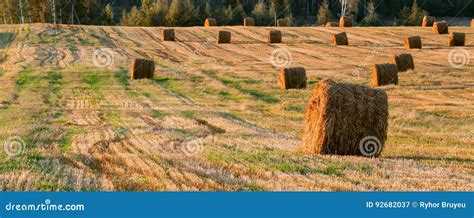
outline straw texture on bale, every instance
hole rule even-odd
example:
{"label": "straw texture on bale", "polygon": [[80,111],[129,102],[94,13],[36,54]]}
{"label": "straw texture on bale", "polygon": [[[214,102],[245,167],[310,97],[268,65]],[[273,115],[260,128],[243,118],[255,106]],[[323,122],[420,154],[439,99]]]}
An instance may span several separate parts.
{"label": "straw texture on bale", "polygon": [[224,30],[220,30],[218,34],[218,42],[219,44],[226,43],[231,43],[231,32],[229,31]]}
{"label": "straw texture on bale", "polygon": [[215,18],[207,18],[205,21],[205,27],[217,26],[217,22]]}
{"label": "straw texture on bale", "polygon": [[375,87],[392,84],[397,85],[398,83],[398,69],[396,64],[392,64],[387,63],[383,64],[376,64],[372,67],[371,78],[371,87]]}
{"label": "straw texture on bale", "polygon": [[344,32],[336,34],[333,37],[333,41],[334,45],[349,45],[347,34]]}
{"label": "straw texture on bale", "polygon": [[440,22],[435,22],[433,26],[433,32],[436,34],[447,34],[449,33],[449,29],[448,24],[446,21],[438,21]]}
{"label": "straw texture on bale", "polygon": [[297,67],[295,68],[288,68],[282,69],[279,73],[279,87],[282,89],[305,89],[307,84],[307,78],[305,69],[302,67]]}
{"label": "straw texture on bale", "polygon": [[429,27],[433,26],[434,22],[436,22],[436,18],[434,17],[428,16],[424,16],[422,24],[422,27]]}
{"label": "straw texture on bale", "polygon": [[412,37],[407,37],[404,41],[404,47],[407,49],[422,49],[422,44],[421,37],[419,36],[414,36]]}
{"label": "straw texture on bale", "polygon": [[271,30],[269,33],[269,43],[282,43],[282,32],[278,30]]}
{"label": "straw texture on bale", "polygon": [[415,66],[414,65],[414,60],[411,54],[398,54],[400,55],[395,55],[393,59],[393,63],[397,65],[398,72],[402,72],[410,70],[414,70]]}
{"label": "straw texture on bale", "polygon": [[353,25],[353,19],[350,17],[341,17],[339,22],[339,26],[342,27],[352,27]]}
{"label": "straw texture on bale", "polygon": [[449,39],[448,46],[452,47],[453,46],[465,46],[465,33],[456,32],[452,32],[449,37]]}
{"label": "straw texture on bale", "polygon": [[147,78],[152,79],[154,75],[155,68],[155,64],[154,61],[146,59],[134,59],[131,66],[131,79],[143,79]]}
{"label": "straw texture on bale", "polygon": [[244,18],[243,26],[245,27],[250,26],[254,26],[254,18],[248,17],[246,18]]}
{"label": "straw texture on bale", "polygon": [[164,42],[165,41],[175,41],[175,30],[173,29],[163,29],[162,34]]}
{"label": "straw texture on bale", "polygon": [[325,25],[325,27],[339,27],[339,24],[336,22],[327,22]]}
{"label": "straw texture on bale", "polygon": [[370,137],[378,139],[380,143],[378,149],[373,153],[373,157],[377,157],[381,154],[385,142],[387,138],[388,116],[388,99],[384,90],[371,88],[355,84],[343,83],[338,83],[330,79],[326,79],[319,82],[313,90],[308,107],[306,111],[301,149],[304,153],[315,154],[348,155],[356,155],[361,156],[366,155],[361,152],[361,143],[366,137]]}
{"label": "straw texture on bale", "polygon": [[278,19],[277,22],[277,26],[280,27],[287,27],[288,25],[288,20],[286,19]]}

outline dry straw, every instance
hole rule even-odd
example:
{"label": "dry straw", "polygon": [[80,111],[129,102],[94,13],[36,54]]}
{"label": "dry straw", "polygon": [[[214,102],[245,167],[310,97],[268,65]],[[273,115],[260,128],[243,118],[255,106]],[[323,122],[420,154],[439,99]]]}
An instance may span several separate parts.
{"label": "dry straw", "polygon": [[344,17],[344,16],[340,18],[339,25],[341,27],[352,27],[353,25],[353,19],[350,17]]}
{"label": "dry straw", "polygon": [[440,22],[435,22],[433,26],[433,32],[436,34],[447,34],[449,33],[449,29],[448,24],[446,21],[438,21]]}
{"label": "dry straw", "polygon": [[371,78],[371,87],[375,87],[392,84],[397,85],[398,83],[398,69],[396,64],[393,64],[386,63],[382,64],[376,64],[372,67]]}
{"label": "dry straw", "polygon": [[415,66],[414,65],[414,60],[411,54],[398,54],[400,55],[395,55],[393,58],[393,63],[397,65],[398,71],[398,72],[402,72],[410,70],[414,70]]}
{"label": "dry straw", "polygon": [[175,30],[173,29],[163,29],[162,34],[163,40],[166,41],[175,41]]}
{"label": "dry straw", "polygon": [[422,41],[420,36],[414,36],[410,37],[407,37],[404,41],[404,45],[405,49],[422,49]]}
{"label": "dry straw", "polygon": [[329,79],[325,79],[318,83],[312,93],[305,117],[303,135],[303,142],[301,146],[302,151],[309,154],[359,155],[360,156],[365,155],[361,152],[360,145],[361,141],[367,137],[376,137],[380,142],[378,150],[373,156],[378,157],[382,151],[385,142],[387,138],[388,116],[388,99],[384,90],[371,88],[359,85],[346,83],[338,83]]}
{"label": "dry straw", "polygon": [[289,26],[288,24],[288,20],[286,19],[278,19],[277,22],[277,26],[280,27],[285,27]]}
{"label": "dry straw", "polygon": [[333,44],[336,45],[349,45],[347,34],[344,32],[336,34],[333,37]]}
{"label": "dry straw", "polygon": [[325,27],[339,27],[339,24],[336,22],[327,22],[325,25]]}
{"label": "dry straw", "polygon": [[296,67],[294,68],[287,68],[280,70],[279,75],[279,87],[282,89],[305,89],[307,84],[307,78],[305,69],[302,67]]}
{"label": "dry straw", "polygon": [[278,30],[271,30],[269,33],[269,43],[282,43],[282,32]]}
{"label": "dry straw", "polygon": [[217,26],[217,22],[216,19],[212,18],[207,18],[205,21],[205,27]]}
{"label": "dry straw", "polygon": [[449,39],[448,46],[452,47],[453,46],[465,46],[465,33],[456,32],[452,32],[449,37]]}
{"label": "dry straw", "polygon": [[218,34],[218,42],[219,44],[226,43],[231,43],[231,32],[229,31],[224,30],[220,30]]}
{"label": "dry straw", "polygon": [[244,18],[243,25],[244,27],[253,26],[255,25],[254,20],[254,18],[248,17],[246,18]]}
{"label": "dry straw", "polygon": [[432,25],[436,22],[436,18],[434,17],[428,16],[424,16],[422,24],[422,27],[429,27],[434,26]]}
{"label": "dry straw", "polygon": [[143,59],[134,59],[132,62],[131,68],[130,73],[131,71],[131,79],[146,79],[144,78],[152,79],[154,75],[155,67],[154,61],[153,60]]}

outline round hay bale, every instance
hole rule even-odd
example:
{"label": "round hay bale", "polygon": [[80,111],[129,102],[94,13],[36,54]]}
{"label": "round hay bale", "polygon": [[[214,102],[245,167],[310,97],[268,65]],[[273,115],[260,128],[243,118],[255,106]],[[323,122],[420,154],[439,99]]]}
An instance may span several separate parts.
{"label": "round hay bale", "polygon": [[414,70],[415,66],[414,65],[414,60],[412,55],[410,54],[398,54],[400,55],[395,55],[393,58],[393,64],[396,64],[397,66],[398,72],[402,72],[410,70]]}
{"label": "round hay bale", "polygon": [[340,18],[339,25],[341,27],[352,27],[353,25],[353,19],[350,17],[344,17],[344,16]]}
{"label": "round hay bale", "polygon": [[175,30],[173,29],[163,29],[162,33],[162,37],[164,41],[175,41]]}
{"label": "round hay bale", "polygon": [[288,24],[288,20],[286,19],[278,19],[277,22],[277,26],[280,27],[285,27],[289,26]]}
{"label": "round hay bale", "polygon": [[217,26],[217,22],[215,18],[207,18],[205,21],[205,22],[204,26],[207,27]]}
{"label": "round hay bale", "polygon": [[271,30],[269,33],[269,43],[282,43],[282,32],[278,30]]}
{"label": "round hay bale", "polygon": [[436,34],[447,34],[449,33],[449,29],[448,24],[446,21],[438,21],[440,22],[435,22],[433,26],[433,32]]}
{"label": "round hay bale", "polygon": [[248,17],[246,18],[244,18],[244,22],[243,23],[244,27],[253,26],[255,25],[254,20],[254,18]]}
{"label": "round hay bale", "polygon": [[434,22],[436,22],[436,18],[434,17],[428,16],[424,16],[422,24],[422,27],[429,27],[433,26]]}
{"label": "round hay bale", "polygon": [[333,44],[336,45],[349,45],[347,34],[344,32],[336,34],[333,37]]}
{"label": "round hay bale", "polygon": [[471,22],[471,27],[474,27],[474,19],[472,19]]}
{"label": "round hay bale", "polygon": [[231,43],[231,32],[229,31],[224,30],[220,30],[218,34],[218,44],[229,43]]}
{"label": "round hay bale", "polygon": [[327,22],[325,25],[325,27],[339,27],[339,24],[336,22]]}
{"label": "round hay bale", "polygon": [[372,87],[376,87],[391,84],[398,85],[398,69],[396,64],[393,64],[385,63],[383,64],[376,64],[372,67],[371,78],[372,81],[371,84]]}
{"label": "round hay bale", "polygon": [[377,157],[381,154],[387,137],[388,117],[388,98],[384,90],[371,88],[355,84],[343,83],[338,83],[330,79],[326,79],[319,82],[313,90],[305,116],[302,144],[300,148],[304,153],[313,154],[354,155],[360,156]]}
{"label": "round hay bale", "polygon": [[131,71],[131,78],[132,80],[139,79],[144,79],[146,78],[151,79],[154,77],[155,65],[154,61],[153,60],[143,59],[135,59],[132,61],[130,73]]}
{"label": "round hay bale", "polygon": [[278,83],[280,88],[285,90],[290,89],[305,89],[307,84],[307,78],[305,68],[301,67],[297,67],[293,68],[287,68],[280,70],[279,75],[279,81]]}
{"label": "round hay bale", "polygon": [[459,46],[465,46],[465,33],[457,32],[452,32],[449,37],[448,47]]}
{"label": "round hay bale", "polygon": [[407,37],[404,41],[404,45],[405,49],[422,49],[422,44],[421,37],[419,36],[414,36],[412,37]]}

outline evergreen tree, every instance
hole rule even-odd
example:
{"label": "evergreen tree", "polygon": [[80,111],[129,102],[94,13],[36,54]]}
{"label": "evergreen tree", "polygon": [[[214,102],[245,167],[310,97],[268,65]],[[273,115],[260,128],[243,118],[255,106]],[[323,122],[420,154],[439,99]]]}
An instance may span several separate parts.
{"label": "evergreen tree", "polygon": [[376,11],[375,4],[371,0],[368,4],[367,9],[368,15],[362,20],[361,25],[366,26],[379,26],[381,25],[381,21]]}
{"label": "evergreen tree", "polygon": [[328,0],[324,0],[322,4],[320,6],[317,16],[317,22],[320,24],[324,24],[328,22],[329,22],[334,19],[334,16],[331,11],[329,7],[329,3]]}
{"label": "evergreen tree", "polygon": [[113,9],[110,3],[108,3],[105,8],[105,12],[104,10],[106,21],[105,19],[106,23],[107,24],[113,24],[114,20],[114,14]]}
{"label": "evergreen tree", "polygon": [[252,12],[253,17],[254,15],[256,25],[268,25],[271,19],[269,13],[268,8],[266,4],[263,0],[259,0],[259,1],[255,6]]}

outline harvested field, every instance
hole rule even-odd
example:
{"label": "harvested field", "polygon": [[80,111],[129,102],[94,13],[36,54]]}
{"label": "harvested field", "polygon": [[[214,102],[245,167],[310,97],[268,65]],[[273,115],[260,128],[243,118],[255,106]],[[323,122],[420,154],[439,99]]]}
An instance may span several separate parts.
{"label": "harvested field", "polygon": [[[462,32],[466,34],[465,48],[447,48],[447,35],[432,34],[432,28],[410,27],[354,27],[350,28],[300,27],[272,28],[261,27],[175,28],[176,42],[162,41],[162,28],[71,26],[61,25],[59,29],[52,29],[52,25],[36,24],[31,25],[0,25],[0,143],[4,145],[0,157],[0,190],[7,191],[99,191],[159,191],[163,190],[176,191],[314,191],[329,190],[352,191],[436,191],[441,190],[474,191],[474,64],[472,59],[459,63],[463,53],[474,57],[474,28],[450,26],[450,32]],[[398,53],[411,53],[416,63],[416,69],[399,74],[398,86],[380,87],[387,93],[389,110],[387,137],[380,158],[309,154],[299,153],[306,108],[315,85],[324,79],[369,86],[372,64],[389,62]],[[305,67],[309,86],[305,89],[281,90],[278,85],[278,71],[285,67]],[[130,80],[130,65],[134,58],[153,59],[157,68],[153,79]],[[404,50],[403,41],[408,35],[420,35],[423,39],[423,50]],[[333,46],[330,40],[333,35],[345,31],[351,41],[349,46]],[[268,44],[269,30],[280,29],[285,38],[282,44]],[[219,29],[232,32],[232,44],[216,44]],[[288,61],[271,62],[275,50],[287,52]],[[453,61],[451,52],[460,52]]]}

